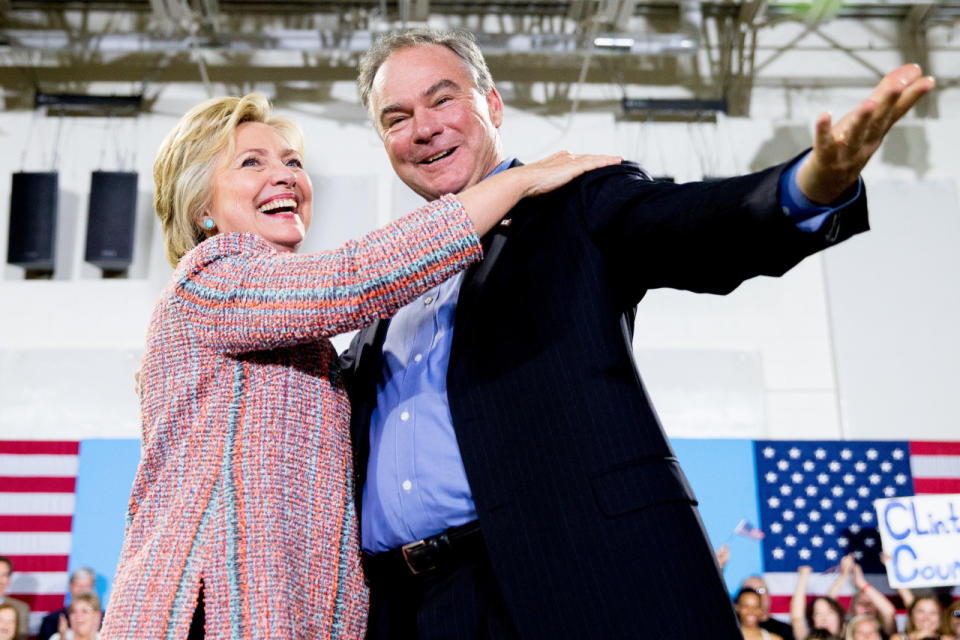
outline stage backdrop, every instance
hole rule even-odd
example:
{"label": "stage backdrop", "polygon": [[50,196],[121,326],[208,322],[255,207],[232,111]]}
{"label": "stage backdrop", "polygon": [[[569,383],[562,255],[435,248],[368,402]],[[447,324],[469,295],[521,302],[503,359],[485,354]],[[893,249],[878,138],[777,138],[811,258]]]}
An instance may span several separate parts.
{"label": "stage backdrop", "polygon": [[[699,499],[701,513],[714,548],[727,544],[731,555],[724,574],[731,593],[748,574],[764,574],[771,589],[774,612],[785,615],[795,582],[796,566],[809,563],[815,570],[809,593],[824,593],[833,580],[840,556],[852,552],[866,569],[870,581],[883,591],[891,593],[879,561],[880,544],[873,507],[873,499],[920,494],[960,493],[960,442],[854,441],[776,441],[673,439],[673,445]],[[63,605],[69,571],[87,565],[98,573],[97,589],[107,605],[112,578],[122,543],[125,511],[140,452],[138,440],[90,440],[68,442],[0,440],[0,555],[11,556],[16,567],[9,595],[28,601],[35,611],[30,620],[35,630],[42,615]],[[840,599],[847,600],[853,589],[845,588]]]}

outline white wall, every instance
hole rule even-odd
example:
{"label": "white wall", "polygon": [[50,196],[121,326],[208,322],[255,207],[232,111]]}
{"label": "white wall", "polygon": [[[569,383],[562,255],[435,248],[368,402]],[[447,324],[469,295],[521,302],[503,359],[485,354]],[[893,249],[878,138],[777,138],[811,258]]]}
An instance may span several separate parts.
{"label": "white wall", "polygon": [[[723,298],[670,291],[652,291],[640,306],[635,345],[642,372],[670,435],[796,438],[956,438],[954,401],[941,398],[933,415],[905,430],[901,418],[881,411],[853,412],[890,346],[877,339],[874,351],[844,349],[866,322],[878,337],[909,327],[913,348],[946,350],[952,357],[909,361],[911,388],[945,389],[943,381],[959,383],[960,345],[928,330],[926,319],[936,314],[941,334],[960,324],[957,265],[946,255],[938,262],[931,252],[950,253],[958,244],[960,118],[905,121],[864,173],[871,193],[890,195],[890,189],[869,187],[895,182],[896,199],[870,198],[876,217],[897,216],[909,238],[875,231],[830,251],[854,253],[858,245],[884,247],[859,253],[853,265],[833,265],[832,257],[814,256],[780,280],[761,278]],[[204,96],[191,86],[166,89],[154,115],[119,123],[84,118],[64,120],[60,136],[60,223],[58,268],[52,281],[25,280],[21,269],[5,264],[0,281],[0,438],[137,437],[139,430],[132,380],[152,304],[171,270],[164,260],[158,226],[150,210],[152,160],[156,147],[181,113]],[[809,142],[808,129],[819,106],[841,113],[855,102],[848,92],[779,92],[767,88],[755,94],[755,119],[722,119],[716,124],[650,124],[620,120],[613,114],[579,114],[572,118],[539,116],[508,107],[503,132],[506,154],[530,160],[560,148],[617,153],[645,164],[654,174],[669,174],[682,181],[747,172],[790,157]],[[329,247],[384,222],[418,200],[395,179],[379,143],[356,103],[353,84],[337,83],[333,102],[286,110],[306,131],[308,168],[316,185],[316,224],[308,248]],[[134,167],[141,175],[135,264],[126,280],[101,280],[97,269],[81,262],[90,171]],[[18,170],[48,170],[57,119],[18,112],[0,113],[0,178],[0,248],[6,248],[10,174]],[[882,265],[885,273],[932,260],[953,270],[940,273],[934,292],[925,287],[909,297],[854,297],[826,285],[840,268],[848,291],[867,290]],[[936,211],[913,206],[933,185],[937,190]],[[134,158],[128,167],[117,164],[117,150]],[[21,166],[22,149],[28,148],[27,162]]]}

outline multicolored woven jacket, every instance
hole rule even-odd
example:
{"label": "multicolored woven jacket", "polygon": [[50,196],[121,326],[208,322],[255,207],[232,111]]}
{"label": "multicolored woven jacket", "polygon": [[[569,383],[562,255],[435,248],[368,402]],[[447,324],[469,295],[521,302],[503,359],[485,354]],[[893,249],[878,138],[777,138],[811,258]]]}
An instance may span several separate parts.
{"label": "multicolored woven jacket", "polygon": [[129,504],[125,540],[101,638],[138,640],[185,639],[203,580],[207,639],[363,638],[368,597],[361,574],[352,483],[348,401],[329,336],[351,330],[391,313],[481,257],[479,240],[457,199],[447,196],[335,252],[302,255],[277,253],[259,236],[240,233],[214,235],[183,257],[152,315],[141,373],[143,452]]}

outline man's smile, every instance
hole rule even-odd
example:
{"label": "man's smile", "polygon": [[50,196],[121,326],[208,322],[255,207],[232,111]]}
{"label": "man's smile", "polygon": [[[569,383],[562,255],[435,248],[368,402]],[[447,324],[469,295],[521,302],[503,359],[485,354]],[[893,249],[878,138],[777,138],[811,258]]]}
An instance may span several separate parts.
{"label": "man's smile", "polygon": [[454,153],[459,147],[454,147],[449,149],[436,153],[428,157],[423,160],[419,161],[419,164],[424,165],[430,165],[443,159],[448,157]]}

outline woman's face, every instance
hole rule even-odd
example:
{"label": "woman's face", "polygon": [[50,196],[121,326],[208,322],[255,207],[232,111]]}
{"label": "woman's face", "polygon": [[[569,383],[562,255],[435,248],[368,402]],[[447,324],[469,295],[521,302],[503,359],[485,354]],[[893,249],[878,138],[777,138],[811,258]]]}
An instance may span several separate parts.
{"label": "woman's face", "polygon": [[99,629],[101,613],[97,611],[86,602],[82,601],[78,601],[70,604],[69,617],[70,627],[73,629],[75,634],[82,637],[92,636]]}
{"label": "woman's face", "polygon": [[928,599],[924,599],[917,601],[912,613],[913,624],[916,630],[927,632],[935,632],[939,629],[940,623],[939,609],[936,603]]}
{"label": "woman's face", "polygon": [[299,154],[275,128],[259,122],[246,122],[238,126],[235,135],[233,156],[221,163],[214,175],[210,210],[205,215],[213,218],[217,232],[243,231],[257,234],[279,251],[293,252],[298,249],[309,226],[312,214],[312,185],[303,168],[303,161]]}
{"label": "woman's face", "polygon": [[17,631],[16,626],[16,612],[11,609],[2,609],[0,612],[0,640],[12,640],[15,636]]}
{"label": "woman's face", "polygon": [[762,613],[762,609],[759,595],[752,593],[743,593],[736,602],[735,609],[739,617],[740,621],[742,627],[757,628]]}
{"label": "woman's face", "polygon": [[866,619],[857,623],[853,630],[852,636],[853,640],[881,640],[881,636],[879,630],[879,623],[873,619]]}
{"label": "woman's face", "polygon": [[841,621],[835,610],[824,599],[817,599],[813,605],[812,616],[813,627],[825,629],[831,633],[839,636]]}

